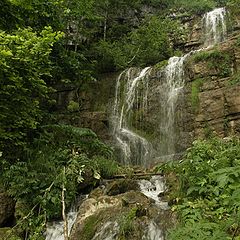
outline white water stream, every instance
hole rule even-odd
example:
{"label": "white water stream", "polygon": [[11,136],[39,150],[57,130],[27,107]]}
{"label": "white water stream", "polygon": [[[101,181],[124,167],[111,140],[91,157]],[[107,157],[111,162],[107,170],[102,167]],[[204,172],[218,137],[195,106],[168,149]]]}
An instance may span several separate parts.
{"label": "white water stream", "polygon": [[[46,240],[64,240],[64,223],[63,221],[59,221],[57,222],[53,222],[48,224],[46,232]],[[68,223],[68,235],[70,235],[70,232],[76,219],[77,215],[77,210],[76,208],[72,208],[67,215]]]}
{"label": "white water stream", "polygon": [[224,8],[217,8],[212,11],[205,14],[203,19],[205,32],[205,36],[204,47],[208,47],[216,44],[220,42],[224,41],[227,35],[226,18],[226,9]]}
{"label": "white water stream", "polygon": [[164,71],[165,75],[165,80],[162,84],[159,90],[159,94],[161,98],[161,103],[160,113],[159,113],[161,117],[159,126],[160,128],[160,138],[159,149],[160,155],[162,159],[172,158],[175,152],[176,131],[175,122],[176,108],[179,95],[183,89],[185,81],[184,76],[184,63],[189,54],[187,54],[181,57],[171,57],[168,62],[168,65],[166,66]]}
{"label": "white water stream", "polygon": [[166,210],[169,208],[167,202],[161,200],[160,195],[162,193],[166,190],[166,187],[164,177],[156,175],[158,176],[153,176],[150,180],[146,180],[144,179],[139,181],[139,186],[142,193],[149,198],[154,200],[156,205],[161,208],[161,209]]}

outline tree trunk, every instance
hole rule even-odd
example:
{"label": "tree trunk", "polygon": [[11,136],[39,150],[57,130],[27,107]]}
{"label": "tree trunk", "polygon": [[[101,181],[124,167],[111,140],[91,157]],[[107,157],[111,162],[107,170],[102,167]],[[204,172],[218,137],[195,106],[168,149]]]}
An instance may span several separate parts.
{"label": "tree trunk", "polygon": [[[63,182],[62,189],[62,215],[64,223],[64,240],[68,240],[69,239],[68,236],[68,221],[65,210],[66,209],[65,204],[65,191],[66,191],[64,183]],[[65,178],[65,166],[63,172],[64,180]]]}

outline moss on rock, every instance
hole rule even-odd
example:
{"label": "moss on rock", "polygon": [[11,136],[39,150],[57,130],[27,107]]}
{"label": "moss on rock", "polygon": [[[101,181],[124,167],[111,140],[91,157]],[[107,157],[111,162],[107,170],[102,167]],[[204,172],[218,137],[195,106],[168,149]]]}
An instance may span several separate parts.
{"label": "moss on rock", "polygon": [[18,236],[16,234],[11,228],[0,228],[0,239],[3,240],[20,240],[22,239]]}

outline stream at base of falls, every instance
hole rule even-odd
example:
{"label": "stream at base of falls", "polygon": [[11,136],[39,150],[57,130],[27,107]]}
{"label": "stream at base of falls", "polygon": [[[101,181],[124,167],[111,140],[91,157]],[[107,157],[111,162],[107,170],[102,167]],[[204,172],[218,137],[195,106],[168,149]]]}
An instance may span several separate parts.
{"label": "stream at base of falls", "polygon": [[[45,240],[64,240],[64,222],[60,220],[61,221],[54,221],[47,224],[47,228],[45,234]],[[76,202],[72,204],[72,206],[67,214],[68,230],[68,235],[70,235],[71,230],[75,222],[77,217],[78,207],[87,197],[87,195],[82,195],[77,198]]]}
{"label": "stream at base of falls", "polygon": [[[167,202],[161,200],[160,196],[166,189],[164,178],[158,175],[152,177],[148,180],[143,179],[136,182],[139,187],[139,191],[147,197],[152,204],[154,204],[157,211],[165,211],[169,209]],[[119,220],[112,221],[107,221],[102,224],[96,231],[94,235],[90,240],[116,240],[120,233],[121,232]],[[149,219],[147,224],[142,234],[142,240],[164,240],[164,234],[162,229],[154,219]],[[62,220],[61,221],[48,224],[46,234],[46,240],[64,240],[63,228],[64,228]],[[70,211],[67,215],[68,217],[69,233],[69,237],[74,221],[76,221],[78,209],[75,205]],[[101,210],[100,202],[97,209],[89,208],[83,215],[84,220],[88,216],[96,215],[96,212]],[[83,202],[91,200],[87,198],[81,202],[80,208],[85,206]],[[143,203],[139,202],[140,203],[136,203],[140,205]],[[104,206],[107,208],[107,205]]]}
{"label": "stream at base of falls", "polygon": [[[48,224],[46,232],[46,240],[64,240],[64,222],[62,221],[58,221],[60,222],[53,222]],[[68,230],[69,228],[68,234],[70,234],[70,232],[75,221],[77,216],[77,209],[73,209],[75,208],[71,209],[67,215],[68,223]]]}

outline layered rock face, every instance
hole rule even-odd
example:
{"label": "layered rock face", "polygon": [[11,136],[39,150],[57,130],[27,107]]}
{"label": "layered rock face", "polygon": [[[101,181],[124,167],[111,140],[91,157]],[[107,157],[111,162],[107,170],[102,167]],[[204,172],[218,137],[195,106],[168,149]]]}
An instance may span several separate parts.
{"label": "layered rock face", "polygon": [[201,137],[205,137],[210,134],[214,133],[222,137],[240,133],[240,86],[236,82],[239,77],[239,72],[240,68],[239,61],[240,49],[236,42],[237,36],[236,36],[229,39],[215,48],[197,54],[190,59],[186,67],[188,74],[188,81],[186,87],[186,98],[191,100],[186,102],[187,109],[185,113],[186,117],[186,125],[191,126],[188,131],[192,130],[194,138]]}

